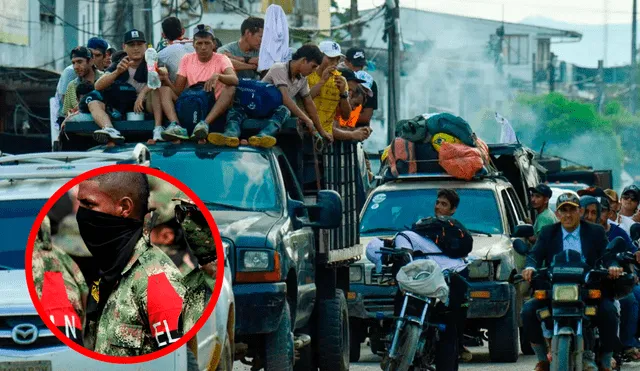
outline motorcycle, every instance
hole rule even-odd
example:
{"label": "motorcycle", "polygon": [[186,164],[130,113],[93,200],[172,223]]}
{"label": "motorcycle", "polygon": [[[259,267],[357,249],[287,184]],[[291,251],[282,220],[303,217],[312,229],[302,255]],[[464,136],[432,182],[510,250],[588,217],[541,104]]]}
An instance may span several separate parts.
{"label": "motorcycle", "polygon": [[[391,280],[396,279],[403,293],[401,311],[396,319],[392,337],[386,340],[387,352],[381,364],[381,368],[386,371],[426,370],[435,371],[436,346],[446,328],[443,317],[446,313],[446,307],[440,303],[447,300],[449,291],[449,280],[454,273],[442,269],[432,260],[414,258],[411,250],[382,247],[379,253],[387,257],[387,262],[404,265],[401,271],[395,276],[392,270],[386,269],[376,275],[379,280]],[[410,280],[410,284],[405,283]]]}
{"label": "motorcycle", "polygon": [[[583,371],[583,358],[595,360],[591,349],[596,349],[597,331],[589,324],[596,316],[599,302],[602,297],[601,289],[603,282],[608,276],[608,270],[599,266],[593,269],[588,269],[577,251],[567,250],[556,255],[549,267],[537,269],[532,277],[533,296],[535,300],[550,301],[550,305],[538,310],[537,314],[542,323],[552,324],[551,328],[553,332],[551,344],[551,371],[572,370]],[[626,244],[622,244],[616,239],[609,244],[605,256],[616,259],[621,258],[627,248]],[[528,248],[522,240],[516,240],[513,244],[514,249],[522,255],[527,255]],[[513,281],[522,281],[522,275],[515,275]]]}

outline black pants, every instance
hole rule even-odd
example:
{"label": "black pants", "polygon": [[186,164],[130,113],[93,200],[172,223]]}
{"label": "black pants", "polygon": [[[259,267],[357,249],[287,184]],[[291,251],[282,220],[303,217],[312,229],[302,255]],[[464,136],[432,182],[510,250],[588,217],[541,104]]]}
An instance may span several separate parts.
{"label": "black pants", "polygon": [[[619,350],[621,346],[617,333],[619,322],[617,311],[611,299],[602,299],[599,304],[593,325],[598,326],[600,337],[600,351],[605,353]],[[521,314],[524,326],[527,330],[529,341],[533,344],[544,344],[544,338],[542,332],[541,323],[537,316],[537,311],[546,307],[550,307],[549,301],[542,301],[534,299],[530,299],[524,305]],[[554,324],[549,320],[546,324],[547,328],[552,329]]]}

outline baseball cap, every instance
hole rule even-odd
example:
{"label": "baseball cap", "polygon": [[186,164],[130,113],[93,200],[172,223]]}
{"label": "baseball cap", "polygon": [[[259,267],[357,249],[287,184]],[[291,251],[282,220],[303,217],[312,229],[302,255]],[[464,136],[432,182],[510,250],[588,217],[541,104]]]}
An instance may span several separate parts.
{"label": "baseball cap", "polygon": [[355,74],[357,78],[364,81],[364,82],[360,84],[364,87],[370,97],[374,96],[373,95],[372,87],[374,80],[372,76],[368,73],[364,71],[359,71],[355,73]]}
{"label": "baseball cap", "polygon": [[88,40],[87,44],[87,48],[92,49],[96,49],[100,50],[103,54],[106,53],[106,52],[109,47],[108,43],[104,40],[98,37],[93,37]]}
{"label": "baseball cap", "polygon": [[611,200],[609,201],[618,202],[619,198],[617,193],[615,190],[611,189],[608,189],[604,190],[604,192],[608,197]]}
{"label": "baseball cap", "polygon": [[207,33],[211,35],[211,36],[215,38],[215,35],[212,27],[209,26],[204,24],[198,24],[193,30],[193,36],[195,37],[196,34],[201,33]]}
{"label": "baseball cap", "polygon": [[534,187],[529,188],[529,189],[532,193],[536,193],[541,195],[545,197],[551,198],[552,196],[552,191],[548,185],[541,183]]}
{"label": "baseball cap", "polygon": [[606,211],[604,210],[608,211],[611,210],[610,200],[607,198],[600,198],[600,200],[601,210]]}
{"label": "baseball cap", "polygon": [[565,204],[574,206],[580,208],[580,202],[579,198],[575,195],[571,193],[563,193],[558,197],[556,209],[560,209]]}
{"label": "baseball cap", "polygon": [[341,49],[339,44],[333,41],[322,41],[318,46],[321,52],[327,56],[327,57],[332,58],[340,56],[345,56],[341,53]]}
{"label": "baseball cap", "polygon": [[338,70],[347,81],[354,81],[360,84],[364,83],[365,81],[358,78],[355,73],[351,70],[346,68],[339,68]]}
{"label": "baseball cap", "polygon": [[131,42],[138,41],[146,42],[146,40],[145,36],[143,32],[135,29],[133,29],[125,33],[124,39],[124,43],[127,44]]}
{"label": "baseball cap", "polygon": [[78,46],[71,50],[70,55],[70,59],[77,58],[85,58],[89,59],[93,58],[93,55],[91,51],[86,47],[82,46]]}
{"label": "baseball cap", "polygon": [[366,57],[365,52],[362,48],[353,47],[348,50],[346,54],[346,59],[353,65],[357,67],[364,67],[366,64]]}
{"label": "baseball cap", "polygon": [[640,190],[637,186],[632,184],[632,185],[625,187],[622,193],[623,198],[625,195],[632,194],[634,197],[631,199],[638,200],[640,199]]}

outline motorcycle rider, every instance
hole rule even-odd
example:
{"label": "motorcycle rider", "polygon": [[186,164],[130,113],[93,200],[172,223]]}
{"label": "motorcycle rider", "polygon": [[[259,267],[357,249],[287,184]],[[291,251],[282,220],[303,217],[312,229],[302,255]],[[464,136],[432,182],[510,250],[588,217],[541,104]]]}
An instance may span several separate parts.
{"label": "motorcycle rider", "polygon": [[[595,266],[597,260],[603,256],[608,242],[604,229],[600,226],[581,220],[583,210],[580,206],[580,200],[574,194],[566,193],[559,196],[557,208],[560,222],[543,228],[527,260],[526,268],[522,271],[522,276],[526,281],[531,282],[535,270],[543,265],[549,266],[557,253],[568,250],[574,250],[580,252],[586,264],[591,267]],[[600,350],[601,354],[600,361],[603,370],[610,370],[613,353],[620,344],[617,334],[618,324],[617,311],[611,299],[604,298],[600,301],[594,323],[599,328],[601,343]],[[534,371],[548,371],[550,366],[547,356],[546,344],[543,337],[542,330],[537,314],[537,310],[550,306],[548,302],[532,299],[525,303],[521,313],[524,326],[529,329],[529,338],[538,361],[535,367]],[[624,271],[614,262],[607,262],[610,278],[617,279]]]}

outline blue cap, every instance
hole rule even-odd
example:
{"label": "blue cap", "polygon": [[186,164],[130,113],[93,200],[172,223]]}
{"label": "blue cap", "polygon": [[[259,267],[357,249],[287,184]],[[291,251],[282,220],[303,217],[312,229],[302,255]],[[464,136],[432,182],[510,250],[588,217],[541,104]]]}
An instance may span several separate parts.
{"label": "blue cap", "polygon": [[104,54],[108,48],[108,43],[103,39],[96,37],[92,37],[94,38],[89,39],[87,43],[87,48],[91,49],[95,49],[99,50]]}

